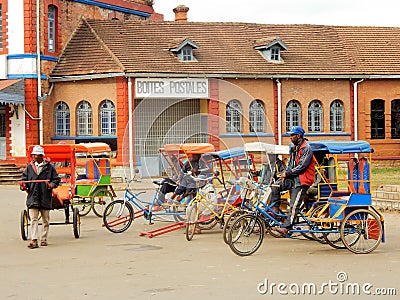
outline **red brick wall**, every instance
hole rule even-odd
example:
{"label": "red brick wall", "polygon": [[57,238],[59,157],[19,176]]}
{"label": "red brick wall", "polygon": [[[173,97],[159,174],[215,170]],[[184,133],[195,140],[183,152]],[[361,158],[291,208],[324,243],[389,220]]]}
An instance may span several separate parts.
{"label": "red brick wall", "polygon": [[8,48],[7,50],[8,45],[7,34],[8,30],[7,25],[8,27],[7,17],[8,5],[8,1],[6,0],[0,0],[0,4],[2,5],[2,27],[3,29],[1,33],[2,35],[2,49],[0,49],[0,54],[7,54],[8,52]]}
{"label": "red brick wall", "polygon": [[[125,132],[128,134],[129,109],[128,98],[128,85],[127,78],[123,77],[118,77],[116,80],[116,84],[117,120],[118,151],[117,160],[117,164],[122,164],[123,162],[122,152]],[[134,84],[134,80],[132,80],[132,94],[133,96]],[[132,110],[134,106],[134,99],[132,99]],[[132,120],[132,124],[134,124],[134,120]],[[132,116],[133,118],[133,111]]]}
{"label": "red brick wall", "polygon": [[220,148],[219,141],[219,118],[218,120],[219,112],[219,105],[218,96],[219,92],[218,87],[218,81],[215,79],[209,79],[210,88],[210,99],[208,105],[208,121],[209,139],[209,143],[213,144],[217,152]]}

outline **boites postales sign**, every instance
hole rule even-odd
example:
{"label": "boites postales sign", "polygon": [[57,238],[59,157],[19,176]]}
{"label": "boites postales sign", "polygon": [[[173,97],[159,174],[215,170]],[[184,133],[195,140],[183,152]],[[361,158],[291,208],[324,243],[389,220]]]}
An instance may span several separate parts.
{"label": "boites postales sign", "polygon": [[209,98],[209,88],[208,79],[192,78],[177,78],[171,79],[149,78],[135,78],[135,98]]}

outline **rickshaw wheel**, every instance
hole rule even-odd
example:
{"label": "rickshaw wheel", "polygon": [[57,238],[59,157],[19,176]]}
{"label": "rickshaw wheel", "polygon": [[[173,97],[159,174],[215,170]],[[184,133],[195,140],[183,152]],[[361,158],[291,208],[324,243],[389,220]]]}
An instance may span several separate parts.
{"label": "rickshaw wheel", "polygon": [[197,204],[198,203],[193,203],[187,207],[187,214],[186,233],[186,237],[187,241],[191,241],[195,233],[198,216],[197,211],[198,211]]}
{"label": "rickshaw wheel", "polygon": [[[323,238],[328,245],[336,249],[346,249],[342,241],[340,231],[339,232],[331,233],[323,233]],[[335,229],[339,230],[341,224],[339,222],[335,222],[333,227]]]}
{"label": "rickshaw wheel", "polygon": [[114,233],[121,233],[125,231],[129,228],[132,223],[134,219],[134,213],[132,205],[128,202],[121,199],[117,199],[108,204],[105,209],[103,217],[103,223],[106,228],[110,231]]}
{"label": "rickshaw wheel", "polygon": [[250,255],[254,253],[258,250],[262,243],[264,236],[265,229],[264,222],[261,218],[254,214],[244,214],[237,218],[230,228],[228,235],[229,245],[232,251],[236,254],[240,256],[246,256]]}
{"label": "rickshaw wheel", "polygon": [[94,213],[99,217],[103,217],[103,216],[106,206],[114,200],[112,193],[109,190],[105,189],[99,189],[93,193],[92,208]]}
{"label": "rickshaw wheel", "polygon": [[173,213],[173,217],[176,222],[179,222],[185,220],[185,210],[186,212],[187,205],[181,204],[172,204],[169,209],[170,209],[169,211]]}
{"label": "rickshaw wheel", "polygon": [[[317,241],[322,244],[326,244],[327,242],[328,241],[324,238],[324,234],[320,233],[315,233],[311,232],[308,236],[308,234],[304,235],[305,237],[309,239],[310,235],[311,236],[313,240]],[[317,205],[311,212],[309,218],[316,218],[317,216],[324,207],[324,205]],[[321,218],[326,217],[328,217],[328,210],[322,216],[318,216]]]}
{"label": "rickshaw wheel", "polygon": [[27,240],[28,239],[29,229],[29,218],[28,213],[26,209],[24,209],[21,213],[20,223],[21,235],[23,240]]}
{"label": "rickshaw wheel", "polygon": [[79,211],[77,207],[74,207],[73,210],[73,231],[75,239],[80,237],[80,224],[81,224],[80,220],[80,216]]}
{"label": "rickshaw wheel", "polygon": [[383,229],[380,217],[373,211],[366,209],[357,209],[346,215],[340,227],[340,232],[342,241],[346,248],[352,252],[358,254],[366,254],[371,252],[377,248],[382,239]]}
{"label": "rickshaw wheel", "polygon": [[90,198],[84,198],[78,202],[76,206],[78,207],[80,217],[81,216],[85,216],[89,213],[92,208],[92,199]]}
{"label": "rickshaw wheel", "polygon": [[226,244],[229,244],[229,230],[231,226],[238,217],[245,213],[245,211],[241,210],[235,210],[235,211],[231,213],[224,224],[223,231],[223,239]]}

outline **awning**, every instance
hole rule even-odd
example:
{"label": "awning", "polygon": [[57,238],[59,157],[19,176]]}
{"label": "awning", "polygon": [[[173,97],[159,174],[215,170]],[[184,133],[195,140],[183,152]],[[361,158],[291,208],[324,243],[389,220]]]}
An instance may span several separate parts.
{"label": "awning", "polygon": [[10,80],[0,80],[0,104],[12,104],[16,105],[21,104],[23,105],[25,102],[25,87],[24,80],[22,79],[18,79],[14,80],[8,79]]}

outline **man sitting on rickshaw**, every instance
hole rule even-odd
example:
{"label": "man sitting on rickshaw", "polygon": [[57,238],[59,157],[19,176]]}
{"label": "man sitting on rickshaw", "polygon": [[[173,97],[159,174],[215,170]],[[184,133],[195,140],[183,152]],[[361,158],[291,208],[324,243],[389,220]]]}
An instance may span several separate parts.
{"label": "man sitting on rickshaw", "polygon": [[201,154],[194,153],[188,161],[184,165],[181,171],[177,180],[178,185],[170,199],[166,202],[170,203],[176,200],[181,199],[192,193],[196,191],[196,184],[193,178],[197,176],[201,173],[202,174],[207,174],[212,172],[204,160],[201,160]]}

